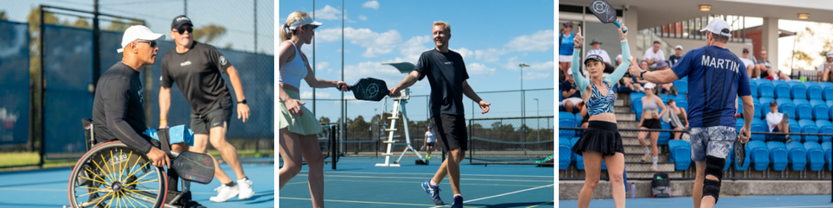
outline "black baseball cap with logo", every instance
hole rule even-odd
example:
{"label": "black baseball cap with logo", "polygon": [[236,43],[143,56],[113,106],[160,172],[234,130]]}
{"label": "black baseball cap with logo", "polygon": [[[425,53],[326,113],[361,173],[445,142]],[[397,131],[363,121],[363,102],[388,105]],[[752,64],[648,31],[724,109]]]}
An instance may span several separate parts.
{"label": "black baseball cap with logo", "polygon": [[171,29],[176,29],[183,25],[184,24],[189,24],[193,26],[193,25],[190,19],[184,15],[181,15],[174,18],[172,23],[171,25]]}

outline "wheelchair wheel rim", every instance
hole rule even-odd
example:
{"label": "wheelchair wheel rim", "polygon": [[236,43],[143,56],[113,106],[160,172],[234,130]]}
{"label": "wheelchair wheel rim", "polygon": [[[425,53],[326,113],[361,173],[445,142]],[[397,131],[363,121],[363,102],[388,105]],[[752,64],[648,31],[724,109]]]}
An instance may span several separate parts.
{"label": "wheelchair wheel rim", "polygon": [[83,156],[73,169],[69,184],[68,193],[72,207],[160,207],[165,199],[167,187],[164,171],[152,165],[147,157],[119,142],[112,142],[100,145]]}

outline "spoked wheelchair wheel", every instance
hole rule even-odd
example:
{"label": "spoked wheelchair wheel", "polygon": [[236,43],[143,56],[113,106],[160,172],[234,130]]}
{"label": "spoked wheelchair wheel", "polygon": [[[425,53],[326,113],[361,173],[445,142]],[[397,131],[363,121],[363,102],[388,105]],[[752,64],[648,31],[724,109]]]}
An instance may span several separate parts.
{"label": "spoked wheelchair wheel", "polygon": [[146,207],[153,208],[162,207],[165,201],[167,185],[164,169],[153,166],[146,156],[118,141],[114,141],[98,145],[85,154],[74,167],[69,181],[68,192],[70,203],[72,208],[87,207]]}

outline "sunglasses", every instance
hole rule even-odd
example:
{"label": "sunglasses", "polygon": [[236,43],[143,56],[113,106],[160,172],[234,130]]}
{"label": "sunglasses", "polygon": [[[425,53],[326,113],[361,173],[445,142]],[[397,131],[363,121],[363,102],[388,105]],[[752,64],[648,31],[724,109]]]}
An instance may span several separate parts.
{"label": "sunglasses", "polygon": [[149,43],[149,44],[151,48],[155,48],[157,46],[157,42],[155,41],[137,41],[135,42],[144,43]]}
{"label": "sunglasses", "polygon": [[188,27],[186,28],[178,28],[177,30],[178,34],[182,35],[186,30],[189,33],[193,33],[193,29],[192,27]]}

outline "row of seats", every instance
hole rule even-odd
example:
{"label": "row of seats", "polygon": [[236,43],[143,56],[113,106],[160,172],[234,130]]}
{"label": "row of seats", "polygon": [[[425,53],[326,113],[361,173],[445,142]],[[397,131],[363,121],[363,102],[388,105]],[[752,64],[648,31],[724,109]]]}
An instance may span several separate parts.
{"label": "row of seats", "polygon": [[[833,119],[833,111],[829,110],[833,107],[833,100],[828,101],[816,100],[811,100],[809,101],[801,99],[795,99],[793,100],[785,98],[771,99],[773,98],[753,98],[753,104],[755,108],[754,117],[763,118],[771,111],[769,105],[771,101],[775,101],[778,105],[778,111],[784,113],[788,113],[797,119],[826,120]],[[742,100],[738,102],[738,112],[743,112]]]}
{"label": "row of seats", "polygon": [[[822,144],[811,142],[802,143],[795,141],[786,144],[776,141],[765,142],[761,141],[751,141],[745,146],[746,158],[743,165],[735,163],[736,170],[742,171],[747,170],[751,165],[755,171],[761,171],[766,170],[771,164],[774,171],[782,171],[789,167],[795,171],[800,171],[805,170],[808,166],[810,171],[821,171],[825,164],[828,164],[828,170],[833,171],[833,163],[831,163],[831,142],[826,142]],[[734,163],[735,160],[730,160]]]}
{"label": "row of seats", "polygon": [[[807,120],[800,120],[796,121],[791,119],[789,122],[790,133],[796,133],[796,135],[791,135],[792,139],[798,140],[802,140],[805,142],[812,142],[819,143],[819,139],[823,142],[830,142],[832,137],[828,136],[797,135],[797,133],[811,133],[815,134],[819,133],[828,134],[833,134],[833,123],[826,120],[815,121]],[[753,132],[770,132],[766,120],[759,120],[755,119],[752,121],[751,130]],[[756,141],[767,141],[773,135],[753,134],[751,140]],[[736,130],[740,130],[744,123],[743,119],[737,117],[736,122]]]}
{"label": "row of seats", "polygon": [[[559,169],[564,170],[568,169],[569,165],[574,164],[580,171],[585,169],[583,158],[582,156],[572,152],[571,150],[573,146],[580,138],[578,137],[560,137],[559,142]],[[601,170],[607,170],[604,161],[602,161]]]}
{"label": "row of seats", "polygon": [[[637,121],[641,119],[642,113],[642,98],[647,95],[644,93],[630,93],[631,107],[631,112],[635,113]],[[660,100],[667,106],[667,102],[669,98],[674,100],[676,102],[676,106],[688,109],[688,103],[686,95],[681,93],[675,96],[671,96],[663,94],[659,95]]]}

